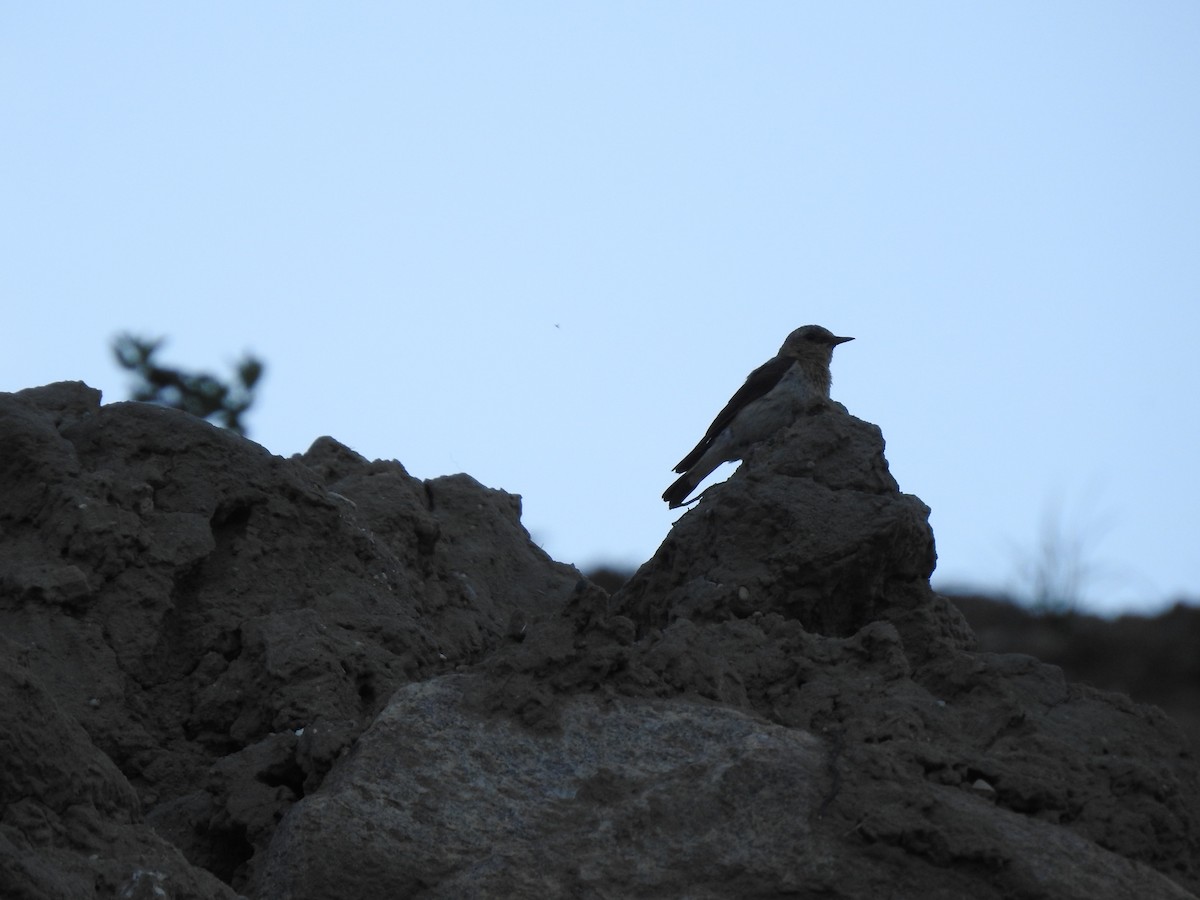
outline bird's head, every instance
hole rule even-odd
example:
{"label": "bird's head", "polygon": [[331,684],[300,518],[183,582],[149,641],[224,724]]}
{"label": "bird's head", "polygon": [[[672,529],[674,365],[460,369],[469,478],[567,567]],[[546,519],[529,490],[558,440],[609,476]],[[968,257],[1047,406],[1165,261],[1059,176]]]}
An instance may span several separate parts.
{"label": "bird's head", "polygon": [[780,350],[780,355],[790,356],[797,359],[819,359],[827,363],[831,360],[833,348],[839,344],[852,340],[854,338],[837,336],[824,327],[816,325],[805,325],[791,332],[785,340]]}

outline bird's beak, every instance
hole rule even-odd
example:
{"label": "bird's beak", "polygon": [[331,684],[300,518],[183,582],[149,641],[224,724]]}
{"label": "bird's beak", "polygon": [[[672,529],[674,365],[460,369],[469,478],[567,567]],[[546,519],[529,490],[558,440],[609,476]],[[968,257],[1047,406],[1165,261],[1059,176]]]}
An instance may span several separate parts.
{"label": "bird's beak", "polygon": [[850,341],[855,339],[852,337],[844,337],[834,336],[832,343],[835,345],[843,343]]}

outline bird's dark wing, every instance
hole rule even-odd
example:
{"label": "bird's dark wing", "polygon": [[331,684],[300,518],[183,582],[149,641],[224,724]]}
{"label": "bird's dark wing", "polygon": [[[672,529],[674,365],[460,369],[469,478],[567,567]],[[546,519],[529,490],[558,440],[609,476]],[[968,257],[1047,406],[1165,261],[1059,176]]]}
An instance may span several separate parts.
{"label": "bird's dark wing", "polygon": [[769,392],[783,377],[796,360],[788,356],[776,356],[751,372],[744,383],[718,414],[701,440],[672,470],[678,473],[686,472],[703,454],[720,433],[745,406]]}

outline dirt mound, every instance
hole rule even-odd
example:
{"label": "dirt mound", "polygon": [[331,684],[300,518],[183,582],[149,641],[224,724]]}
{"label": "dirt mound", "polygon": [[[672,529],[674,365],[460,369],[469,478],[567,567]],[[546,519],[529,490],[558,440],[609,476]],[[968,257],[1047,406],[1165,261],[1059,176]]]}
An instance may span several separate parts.
{"label": "dirt mound", "polygon": [[980,648],[997,652],[1024,652],[1061,667],[1070,679],[1081,681],[1099,688],[1128,694],[1136,701],[1158,705],[1181,726],[1189,738],[1194,754],[1200,747],[1200,607],[1179,603],[1156,616],[1126,615],[1110,620],[1075,612],[1036,615],[1009,601],[972,594],[951,596],[975,630]]}
{"label": "dirt mound", "polygon": [[139,404],[99,405],[99,394],[79,383],[0,395],[0,681],[5,775],[0,781],[0,895],[22,897],[676,896],[1185,897],[1200,888],[1197,768],[1177,727],[1157,710],[1065,680],[1059,670],[1026,656],[980,653],[961,614],[927,585],[935,557],[924,506],[890,480],[878,429],[831,408],[762,452],[679,521],[656,555],[614,596],[543,554],[520,526],[520,499],[459,476],[416,481],[397,462],[367,461],[328,437],[287,461],[180,412]]}

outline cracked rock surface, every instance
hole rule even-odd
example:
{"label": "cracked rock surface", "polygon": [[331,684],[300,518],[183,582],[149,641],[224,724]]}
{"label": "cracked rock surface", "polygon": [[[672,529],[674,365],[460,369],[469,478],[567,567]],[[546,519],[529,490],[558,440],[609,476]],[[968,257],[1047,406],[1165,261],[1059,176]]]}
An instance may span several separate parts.
{"label": "cracked rock surface", "polygon": [[673,897],[1186,898],[1200,890],[1200,791],[1196,763],[1176,726],[1155,708],[1066,681],[1059,670],[1025,655],[980,653],[962,616],[928,586],[936,557],[925,506],[890,478],[879,430],[832,405],[765,447],[679,519],[656,554],[613,596],[537,549],[520,524],[520,499],[460,475],[417,481],[396,461],[368,461],[328,437],[288,460],[182,413],[138,403],[106,404],[85,384],[63,383],[0,396],[0,897],[354,898],[368,897]]}

